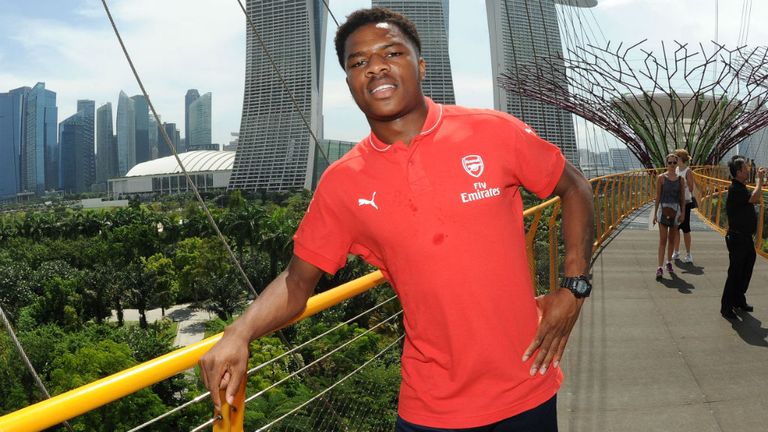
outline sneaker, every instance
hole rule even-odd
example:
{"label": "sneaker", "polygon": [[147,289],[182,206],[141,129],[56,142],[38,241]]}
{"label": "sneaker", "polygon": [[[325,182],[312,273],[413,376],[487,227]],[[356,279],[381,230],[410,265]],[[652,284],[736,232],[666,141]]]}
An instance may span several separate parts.
{"label": "sneaker", "polygon": [[671,274],[674,273],[674,269],[672,264],[671,262],[667,262],[666,264],[666,268],[667,272]]}
{"label": "sneaker", "polygon": [[663,269],[662,267],[658,267],[656,271],[656,277],[657,279],[661,279],[663,275]]}
{"label": "sneaker", "polygon": [[679,251],[674,251],[671,257],[672,260],[678,260],[680,257],[680,255]]}
{"label": "sneaker", "polygon": [[691,254],[689,252],[683,259],[682,261],[685,263],[693,263],[693,259]]}

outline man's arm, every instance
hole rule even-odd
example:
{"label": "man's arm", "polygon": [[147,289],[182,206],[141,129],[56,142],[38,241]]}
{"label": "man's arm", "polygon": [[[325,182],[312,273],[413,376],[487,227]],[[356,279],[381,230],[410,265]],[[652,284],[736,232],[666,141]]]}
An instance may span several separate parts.
{"label": "man's arm", "polygon": [[313,292],[322,274],[322,270],[294,255],[286,270],[275,279],[235,322],[226,328],[220,341],[200,359],[199,363],[204,383],[211,393],[212,400],[217,412],[221,409],[220,390],[226,389],[227,403],[231,404],[241,382],[245,377],[248,359],[248,343],[281,327],[305,309],[307,301]]}
{"label": "man's arm", "polygon": [[[562,228],[565,246],[564,276],[579,276],[588,274],[594,238],[594,212],[592,187],[578,170],[567,162],[564,170],[554,192],[561,200]],[[537,354],[531,369],[531,376],[539,371],[544,375],[550,363],[557,367],[562,356],[569,336],[580,312],[584,299],[578,299],[568,289],[557,289],[537,300],[542,311],[542,318],[537,334],[523,356],[525,362],[538,350]]]}
{"label": "man's arm", "polygon": [[762,183],[766,172],[766,168],[762,167],[758,169],[756,177],[756,186],[749,199],[749,204],[755,204],[759,202],[762,195]]}

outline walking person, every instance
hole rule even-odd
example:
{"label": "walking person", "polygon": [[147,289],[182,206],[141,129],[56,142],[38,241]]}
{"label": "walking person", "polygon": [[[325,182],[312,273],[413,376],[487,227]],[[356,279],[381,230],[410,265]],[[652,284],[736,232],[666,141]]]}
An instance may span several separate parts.
{"label": "walking person", "polygon": [[665,251],[666,251],[666,270],[670,275],[675,272],[672,263],[672,256],[678,230],[678,225],[683,222],[685,215],[683,211],[685,204],[685,180],[677,174],[676,169],[679,157],[675,154],[671,153],[666,156],[667,171],[657,177],[656,187],[657,191],[654,210],[653,225],[659,224],[658,266],[656,272],[656,278],[661,279],[663,275]]}
{"label": "walking person", "polygon": [[[691,210],[697,207],[697,203],[694,194],[696,186],[694,176],[688,165],[690,158],[689,153],[684,149],[676,149],[675,154],[678,158],[678,162],[676,170],[677,174],[685,180],[686,187],[684,188],[685,198],[685,213],[683,222],[677,227],[683,234],[682,236],[686,251],[685,255],[681,260],[685,263],[693,263],[693,258],[691,252],[691,229],[690,225],[691,219]],[[672,255],[672,261],[680,259],[680,251],[681,236],[677,232],[674,251]]]}
{"label": "walking person", "polygon": [[[591,186],[576,168],[567,162],[557,147],[545,141],[521,121],[505,113],[438,104],[423,95],[421,85],[427,71],[417,30],[407,18],[386,9],[376,8],[355,11],[337,31],[335,45],[339,61],[346,74],[349,90],[370,125],[371,133],[326,170],[294,238],[294,255],[288,266],[226,331],[221,339],[200,361],[202,375],[217,411],[221,409],[220,389],[229,403],[246,374],[249,342],[283,325],[303,310],[322,273],[333,274],[346,263],[348,254],[356,254],[380,268],[400,298],[404,313],[405,340],[396,431],[439,431],[482,427],[499,431],[557,432],[556,395],[563,379],[559,366],[567,341],[591,287],[587,276],[594,237],[594,215]],[[563,287],[535,299],[525,247],[520,187],[524,187],[543,198],[552,194],[561,197],[565,251]]]}
{"label": "walking person", "polygon": [[732,180],[726,200],[726,210],[728,221],[728,230],[725,237],[729,255],[729,265],[727,278],[725,283],[721,300],[721,315],[727,319],[737,319],[734,309],[751,312],[755,309],[747,303],[745,295],[749,285],[756,257],[755,245],[753,237],[757,227],[757,218],[754,205],[759,202],[762,195],[762,186],[766,171],[765,167],[757,170],[755,190],[750,193],[746,187],[746,183],[751,175],[751,167],[747,160],[742,156],[737,155],[732,158],[728,165]]}

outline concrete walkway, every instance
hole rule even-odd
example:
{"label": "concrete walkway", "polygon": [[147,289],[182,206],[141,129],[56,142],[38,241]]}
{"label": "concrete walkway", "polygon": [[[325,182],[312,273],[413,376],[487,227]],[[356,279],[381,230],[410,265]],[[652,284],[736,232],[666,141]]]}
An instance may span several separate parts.
{"label": "concrete walkway", "polygon": [[768,431],[768,324],[768,293],[768,261],[758,256],[747,298],[756,310],[752,313],[740,313],[738,321],[730,322],[719,315],[720,298],[728,267],[728,254],[723,237],[699,222],[693,235],[693,252],[695,264],[676,263],[676,274],[671,277],[665,272],[662,282],[655,279],[658,232],[648,230],[648,209],[637,213],[605,247],[593,266],[594,294],[586,303],[570,341],[563,363],[566,378],[558,400],[560,432],[623,432],[639,431],[714,432]]}
{"label": "concrete walkway", "polygon": [[[205,322],[210,320],[214,317],[208,312],[192,309],[187,303],[173,306],[165,311],[165,317],[173,321],[178,323],[177,332],[174,342],[175,346],[183,347],[202,340],[204,336],[205,328]],[[146,313],[148,322],[152,323],[162,318],[162,312],[160,308],[149,310]],[[124,309],[124,321],[139,321],[139,315],[137,309]],[[111,321],[117,322],[116,311],[112,311]]]}

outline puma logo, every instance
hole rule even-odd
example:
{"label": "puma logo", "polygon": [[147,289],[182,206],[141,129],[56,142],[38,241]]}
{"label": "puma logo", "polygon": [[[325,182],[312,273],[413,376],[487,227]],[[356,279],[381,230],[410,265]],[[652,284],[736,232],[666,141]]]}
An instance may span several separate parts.
{"label": "puma logo", "polygon": [[376,192],[374,192],[371,199],[369,200],[363,198],[359,198],[358,201],[358,205],[360,206],[369,205],[373,207],[377,210],[379,210],[379,209],[375,202],[375,198]]}

